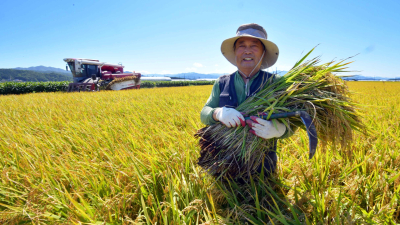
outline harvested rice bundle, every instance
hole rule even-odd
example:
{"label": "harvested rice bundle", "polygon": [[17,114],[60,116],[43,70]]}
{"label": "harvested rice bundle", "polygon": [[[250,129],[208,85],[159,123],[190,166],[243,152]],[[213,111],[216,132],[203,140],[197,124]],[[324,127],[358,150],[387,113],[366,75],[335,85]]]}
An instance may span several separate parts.
{"label": "harvested rice bundle", "polygon": [[[258,116],[262,113],[272,114],[277,113],[300,111],[304,111],[311,115],[318,134],[318,138],[324,144],[339,144],[342,148],[352,141],[353,130],[363,131],[364,127],[359,114],[356,110],[356,105],[349,97],[349,91],[344,81],[332,73],[344,72],[350,62],[340,61],[339,63],[331,62],[319,65],[319,57],[315,58],[304,63],[305,59],[313,50],[307,54],[284,76],[276,78],[272,77],[266,81],[262,89],[255,95],[250,97],[235,109],[249,116]],[[195,136],[200,138],[199,143],[201,150],[198,164],[210,174],[216,177],[223,176],[229,176],[233,178],[248,176],[256,171],[269,149],[273,149],[274,139],[265,140],[249,133],[250,127],[244,127],[228,128],[220,123],[214,125],[205,127],[199,130]],[[285,124],[288,129],[299,127],[305,129],[301,119],[296,117],[277,119]]]}

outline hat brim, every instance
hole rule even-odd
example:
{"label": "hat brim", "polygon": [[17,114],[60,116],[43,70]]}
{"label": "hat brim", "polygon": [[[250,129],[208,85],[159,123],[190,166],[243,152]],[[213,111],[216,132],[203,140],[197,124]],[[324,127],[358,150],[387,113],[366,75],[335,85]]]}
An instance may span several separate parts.
{"label": "hat brim", "polygon": [[279,50],[276,44],[272,42],[262,38],[257,37],[250,35],[244,35],[242,36],[235,36],[235,37],[224,40],[222,44],[221,45],[221,51],[225,58],[231,63],[235,66],[237,66],[236,62],[235,58],[236,60],[234,49],[234,44],[237,39],[244,37],[250,37],[255,38],[261,41],[264,45],[266,49],[266,51],[263,59],[261,65],[261,69],[265,69],[270,67],[274,65],[276,62],[278,58],[279,54]]}

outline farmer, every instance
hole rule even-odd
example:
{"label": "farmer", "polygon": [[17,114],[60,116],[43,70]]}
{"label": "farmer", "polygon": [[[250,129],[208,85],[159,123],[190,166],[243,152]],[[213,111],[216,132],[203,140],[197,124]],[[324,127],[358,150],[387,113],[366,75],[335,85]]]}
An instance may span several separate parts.
{"label": "farmer", "polygon": [[[249,125],[251,128],[250,133],[265,139],[289,137],[293,133],[288,131],[283,123],[277,122],[277,130],[274,126],[272,122],[252,116],[250,120],[245,121],[244,116],[238,111],[235,108],[251,96],[258,92],[267,82],[273,75],[261,70],[273,66],[277,60],[279,52],[278,47],[272,42],[267,40],[267,34],[264,28],[256,23],[241,25],[236,32],[236,36],[225,40],[221,46],[221,51],[227,60],[239,69],[232,74],[221,76],[214,84],[210,97],[201,112],[201,122],[207,125],[211,125],[220,122],[228,127],[232,127]],[[264,171],[271,174],[275,171],[277,159],[276,150],[276,140],[272,150],[271,148],[264,159]],[[256,171],[261,172],[262,166],[260,165]]]}

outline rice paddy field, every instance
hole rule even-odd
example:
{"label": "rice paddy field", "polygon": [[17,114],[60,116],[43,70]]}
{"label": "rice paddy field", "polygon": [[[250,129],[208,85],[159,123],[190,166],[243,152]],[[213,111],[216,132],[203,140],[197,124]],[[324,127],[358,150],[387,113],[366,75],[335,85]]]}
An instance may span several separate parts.
{"label": "rice paddy field", "polygon": [[204,173],[196,163],[199,153],[198,140],[193,137],[194,133],[203,126],[200,122],[200,111],[210,95],[212,86],[192,86],[119,91],[105,91],[94,93],[46,93],[0,96],[0,224],[7,224],[334,224],[396,224],[400,222],[400,82],[347,82],[354,94],[352,98],[361,104],[360,109],[364,115],[363,120],[369,131],[368,135],[357,134],[347,150],[341,150],[336,146],[319,147],[313,159],[308,159],[308,139],[305,131],[299,131],[289,139],[281,140],[278,145],[279,157],[277,173],[268,179],[261,176],[244,185],[216,182]]}

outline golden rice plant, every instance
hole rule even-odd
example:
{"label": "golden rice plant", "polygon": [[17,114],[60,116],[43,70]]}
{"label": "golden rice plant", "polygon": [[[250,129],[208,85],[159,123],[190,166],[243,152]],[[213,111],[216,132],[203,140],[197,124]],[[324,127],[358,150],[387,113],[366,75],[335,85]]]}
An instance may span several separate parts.
{"label": "golden rice plant", "polygon": [[0,197],[0,224],[7,224],[239,224],[375,224],[394,224],[400,222],[400,150],[400,97],[400,82],[348,82],[349,90],[356,92],[350,98],[361,103],[364,114],[363,122],[371,132],[367,136],[356,133],[348,149],[339,151],[337,146],[332,145],[320,146],[312,161],[307,158],[308,136],[301,130],[291,138],[278,142],[279,156],[277,172],[270,181],[258,178],[246,186],[220,184],[201,172],[201,168],[196,165],[200,150],[192,134],[201,127],[199,114],[210,93],[212,86],[198,86],[89,93],[46,93],[0,96]]}

